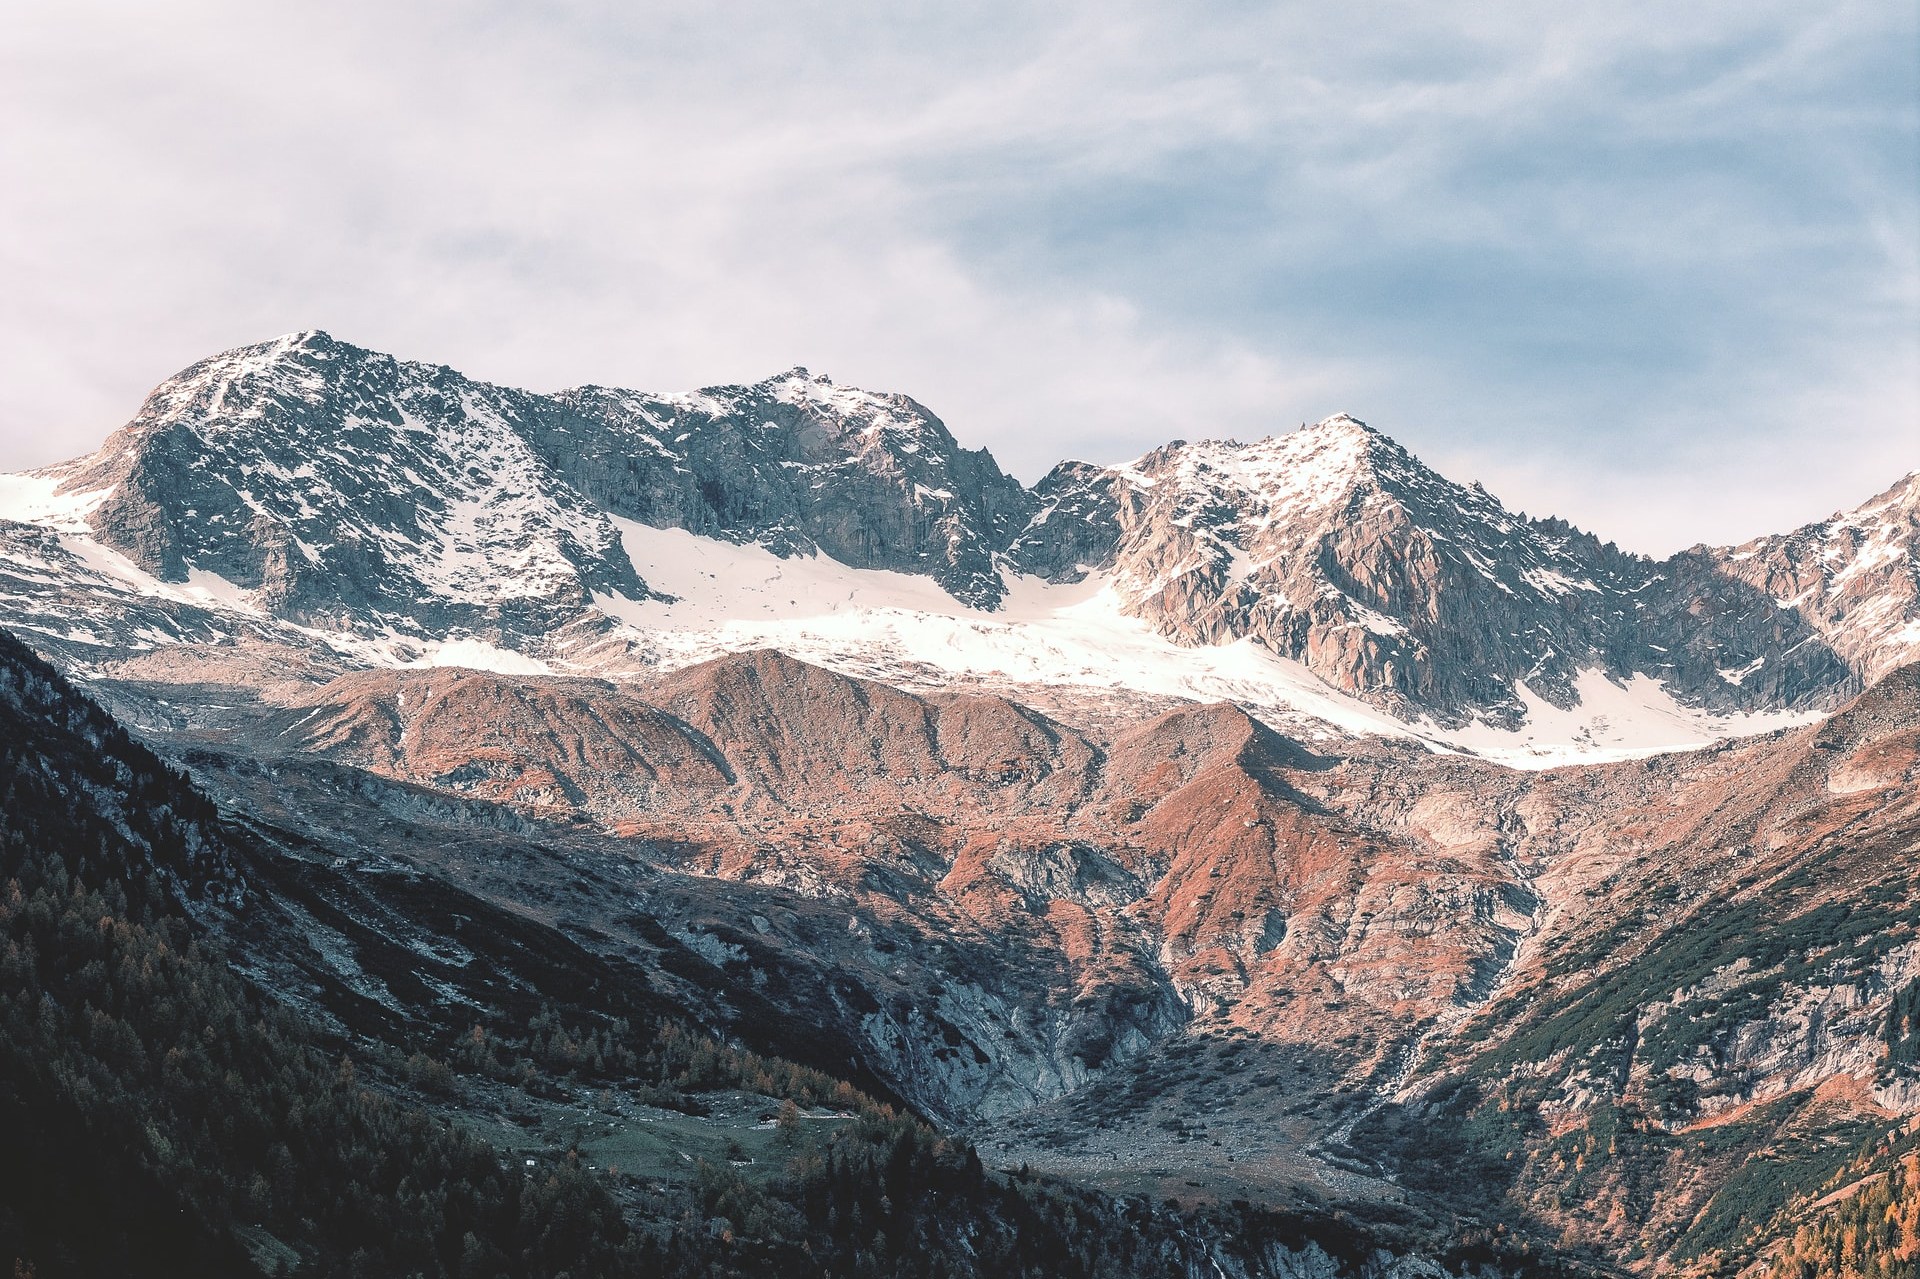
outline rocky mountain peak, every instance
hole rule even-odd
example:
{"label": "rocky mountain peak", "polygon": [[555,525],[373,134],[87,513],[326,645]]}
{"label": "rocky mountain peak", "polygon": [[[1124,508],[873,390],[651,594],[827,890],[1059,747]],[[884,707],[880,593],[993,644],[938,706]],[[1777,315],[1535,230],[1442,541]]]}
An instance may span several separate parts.
{"label": "rocky mountain peak", "polygon": [[1364,421],[1351,414],[1342,411],[1323,419],[1315,425],[1318,429],[1347,431],[1374,434],[1373,429]]}
{"label": "rocky mountain peak", "polygon": [[1398,443],[1355,416],[1342,411],[1312,423],[1303,423],[1295,430],[1277,438],[1302,437],[1302,442],[1309,440],[1319,441],[1322,449],[1344,444],[1356,461],[1362,464],[1372,462],[1377,457],[1410,457]]}
{"label": "rocky mountain peak", "polygon": [[[1777,602],[1734,584],[1626,555],[1562,521],[1534,521],[1513,513],[1481,485],[1460,486],[1428,468],[1399,444],[1350,415],[1341,414],[1286,434],[1255,441],[1175,441],[1117,468],[1064,464],[1035,487],[1040,509],[1009,552],[1014,564],[1058,581],[1095,568],[1107,573],[1124,609],[1181,642],[1203,646],[1247,638],[1303,664],[1332,685],[1413,717],[1455,726],[1483,719],[1506,727],[1523,721],[1534,703],[1567,709],[1580,702],[1583,678],[1626,683],[1642,675],[1704,705],[1734,709],[1829,695],[1847,679],[1831,651]],[[1731,624],[1701,630],[1697,610],[1704,597]]]}
{"label": "rocky mountain peak", "polygon": [[822,553],[844,564],[928,575],[960,601],[987,609],[996,606],[1006,589],[992,556],[1025,520],[1032,501],[1019,482],[1004,473],[985,450],[964,450],[937,416],[907,396],[860,390],[798,368],[757,383],[668,396],[594,390],[561,393],[554,412],[535,416],[536,445],[579,491],[613,515],[655,527],[680,528],[720,540],[760,543],[782,556]]}
{"label": "rocky mountain peak", "polygon": [[1481,500],[1432,471],[1395,441],[1346,413],[1246,444],[1232,439],[1168,444],[1116,470],[1122,480],[1154,501],[1171,502],[1193,512],[1230,509],[1263,525],[1304,518],[1339,519],[1356,500],[1389,499],[1418,509],[1418,518],[1449,518],[1452,512],[1466,510],[1485,518],[1512,520],[1492,499]]}
{"label": "rocky mountain peak", "polygon": [[1696,548],[1687,554],[1705,561],[1722,577],[1745,584],[1809,620],[1825,640],[1869,681],[1920,657],[1920,471],[1913,472],[1864,504],[1788,533],[1763,537],[1726,549]]}
{"label": "rocky mountain peak", "polygon": [[859,391],[798,368],[756,384],[665,395],[590,386],[546,396],[478,382],[445,367],[402,361],[312,329],[219,354],[168,378],[99,452],[58,469],[66,492],[96,494],[84,517],[98,540],[162,582],[208,581],[269,614],[306,624],[427,637],[465,630],[498,637],[545,632],[590,608],[595,595],[649,597],[623,546],[620,519],[766,546],[782,555],[824,553],[851,565],[927,574],[965,602],[992,608],[1005,588],[991,557],[1026,514],[1028,495],[982,451],[963,450],[936,416],[906,396]]}
{"label": "rocky mountain peak", "polygon": [[580,612],[595,591],[645,594],[610,522],[564,483],[524,430],[539,398],[472,381],[446,368],[402,361],[310,331],[231,351],[191,367],[154,390],[135,419],[96,454],[72,466],[66,485],[108,493],[89,518],[98,539],[162,582],[217,578],[225,591],[251,592],[255,608],[299,622],[418,634],[544,626]]}
{"label": "rocky mountain peak", "polygon": [[928,410],[903,394],[874,392],[836,384],[826,374],[810,375],[804,367],[798,367],[759,384],[777,402],[799,409],[841,436],[857,437],[868,443],[877,439],[895,455],[919,452],[925,439],[942,452],[958,452],[959,446],[943,423]]}

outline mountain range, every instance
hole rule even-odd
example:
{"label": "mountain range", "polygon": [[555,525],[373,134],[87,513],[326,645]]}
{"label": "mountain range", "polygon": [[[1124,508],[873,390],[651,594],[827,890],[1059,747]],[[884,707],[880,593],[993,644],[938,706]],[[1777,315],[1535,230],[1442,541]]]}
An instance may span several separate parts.
{"label": "mountain range", "polygon": [[[189,606],[157,626],[185,638],[270,621],[376,646],[403,661],[450,637],[468,637],[567,670],[609,670],[626,630],[687,629],[677,618],[705,604],[710,623],[786,622],[804,634],[832,591],[864,615],[893,609],[1011,625],[1072,611],[1145,626],[1174,650],[1230,647],[1241,639],[1354,701],[1434,730],[1507,730],[1581,706],[1600,680],[1679,717],[1818,711],[1920,653],[1920,591],[1913,568],[1914,475],[1852,513],[1736,548],[1695,548],[1659,562],[1623,552],[1559,521],[1518,517],[1481,488],[1448,482],[1383,435],[1344,414],[1264,442],[1174,442],[1121,467],[1065,462],[1028,490],[910,398],[857,391],[796,369],[754,385],[667,396],[589,387],[543,396],[474,382],[447,369],[393,360],[312,331],[218,356],[170,378],[97,454],[9,483],[14,563],[78,553],[91,588],[238,613],[250,621],[217,621]],[[748,571],[793,584],[788,600],[744,601],[741,565],[689,582],[676,531],[754,559]],[[1174,680],[1194,681],[1194,654],[1173,652]],[[681,652],[709,656],[727,641],[713,635]],[[1074,683],[1041,664],[1034,683]]]}
{"label": "mountain range", "polygon": [[[546,395],[493,386],[308,332],[213,357],[171,378],[92,456],[0,481],[0,618],[220,807],[245,891],[182,893],[196,924],[256,988],[448,1121],[522,1149],[533,1126],[456,1047],[465,1033],[526,1036],[531,1019],[675,1019],[720,1044],[798,1063],[971,1143],[990,1167],[1038,1169],[1117,1204],[1249,1205],[1315,1222],[1362,1221],[1367,1273],[1520,1273],[1531,1267],[1712,1274],[1795,1266],[1867,1186],[1897,1184],[1920,1135],[1920,919],[1913,853],[1920,847],[1920,472],[1853,510],[1787,534],[1651,560],[1439,476],[1389,438],[1345,414],[1262,441],[1175,441],[1120,466],[1066,461],[1029,488],[908,397],[853,390],[798,368],[756,384],[668,395],[585,387]],[[1156,1252],[1170,1273],[1333,1274],[1329,1239],[1251,1260],[1206,1239]],[[552,1082],[551,1123],[589,1122],[593,1087]],[[735,1200],[712,1237],[774,1238]],[[628,1140],[625,1118],[575,1149],[604,1163]],[[592,1086],[636,1098],[646,1079],[603,1066]],[[666,1211],[612,1182],[634,1221]],[[685,1127],[678,1159],[718,1131]]]}

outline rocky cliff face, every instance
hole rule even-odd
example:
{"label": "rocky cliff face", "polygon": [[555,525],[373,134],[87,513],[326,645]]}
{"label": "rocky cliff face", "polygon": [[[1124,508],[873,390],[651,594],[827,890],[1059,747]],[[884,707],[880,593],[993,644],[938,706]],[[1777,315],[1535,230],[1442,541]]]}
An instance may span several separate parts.
{"label": "rocky cliff face", "polygon": [[656,396],[592,387],[560,393],[530,433],[534,445],[577,490],[615,516],[729,540],[759,542],[784,555],[818,550],[847,565],[929,575],[961,602],[990,610],[1005,592],[993,555],[1027,514],[1031,499],[983,450],[962,450],[939,419],[905,395],[883,395],[842,387],[800,367],[752,386],[712,388],[692,395]]}
{"label": "rocky cliff face", "polygon": [[1864,504],[1787,534],[1762,537],[1730,549],[1697,548],[1685,558],[1703,562],[1721,579],[1742,582],[1800,616],[1868,682],[1920,656],[1920,470]]}
{"label": "rocky cliff face", "polygon": [[538,409],[537,397],[474,384],[447,369],[408,364],[309,333],[223,355],[190,368],[157,389],[131,423],[63,477],[68,490],[102,495],[87,518],[100,540],[161,581],[190,582],[208,573],[249,592],[273,616],[313,625],[441,633],[458,626],[539,627],[580,612],[596,590],[645,594],[610,522],[563,484],[525,438],[526,422]]}

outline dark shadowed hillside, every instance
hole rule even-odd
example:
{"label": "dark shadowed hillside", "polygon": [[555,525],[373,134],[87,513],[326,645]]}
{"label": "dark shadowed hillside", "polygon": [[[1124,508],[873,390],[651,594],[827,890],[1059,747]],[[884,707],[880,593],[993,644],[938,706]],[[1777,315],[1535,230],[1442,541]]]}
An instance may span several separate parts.
{"label": "dark shadowed hillside", "polygon": [[[1384,1275],[1561,1273],[1525,1245],[1464,1233],[1417,1211],[1374,1220],[1266,1212],[1240,1205],[1182,1214],[1168,1205],[1116,1200],[1032,1175],[990,1174],[970,1148],[820,1072],[730,1047],[668,1020],[573,1025],[548,1013],[425,1052],[397,1031],[389,1042],[325,1034],[249,986],[195,916],[245,916],[266,891],[238,869],[264,856],[195,789],[12,638],[0,632],[0,1090],[0,1127],[10,1142],[0,1167],[0,1253],[19,1275],[621,1275]],[[776,1121],[730,1129],[721,1158],[687,1158],[689,1175],[669,1181],[589,1165],[580,1137],[537,1158],[509,1158],[470,1129],[504,1093],[524,1107],[560,1103],[582,1088],[597,1090],[607,1115],[642,1108],[692,1151],[739,1097],[779,1112]]]}

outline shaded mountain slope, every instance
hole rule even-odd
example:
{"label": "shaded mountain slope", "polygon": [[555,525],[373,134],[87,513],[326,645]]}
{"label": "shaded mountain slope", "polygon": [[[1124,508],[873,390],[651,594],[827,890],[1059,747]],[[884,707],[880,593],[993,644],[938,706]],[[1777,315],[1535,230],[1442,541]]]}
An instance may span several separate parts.
{"label": "shaded mountain slope", "polygon": [[1920,788],[1920,667],[1899,668],[1824,724],[1712,752],[1651,762],[1629,786],[1614,771],[1576,770],[1544,781],[1527,812],[1530,822],[1598,787],[1626,802],[1568,833],[1541,888],[1554,904],[1500,999],[1431,1049],[1412,1090],[1355,1140],[1397,1150],[1407,1177],[1424,1177],[1436,1156],[1486,1159],[1482,1188],[1527,1217],[1556,1224],[1568,1239],[1612,1246],[1627,1238],[1643,1258],[1749,1257],[1784,1231],[1783,1215],[1849,1157],[1905,1132],[1920,1099],[1908,1005],[1920,976]]}
{"label": "shaded mountain slope", "polygon": [[14,1259],[16,1274],[253,1274],[274,1255],[311,1264],[313,1274],[347,1273],[348,1262],[394,1271],[457,1272],[468,1239],[492,1256],[519,1255],[518,1274],[609,1263],[625,1232],[605,1195],[562,1171],[529,1219],[517,1211],[531,1185],[503,1169],[486,1147],[356,1085],[350,1064],[323,1053],[304,1027],[264,1002],[206,946],[179,901],[235,901],[246,890],[234,871],[239,852],[210,803],[13,640],[0,633],[0,766],[8,800],[0,812],[0,1026],[0,1118],[10,1138],[0,1180],[0,1255]]}
{"label": "shaded mountain slope", "polygon": [[[283,863],[304,861],[296,847],[263,848],[10,637],[0,633],[0,759],[9,803],[0,812],[0,1110],[11,1144],[0,1178],[0,1252],[20,1275],[112,1274],[741,1275],[1102,1274],[1405,1278],[1451,1274],[1574,1275],[1525,1244],[1462,1237],[1443,1219],[1407,1214],[1374,1223],[1235,1207],[1189,1213],[1107,1198],[1042,1178],[990,1176],[967,1148],[817,1072],[754,1056],[663,1022],[655,1034],[606,1016],[615,992],[587,989],[589,1023],[569,1025],[549,1009],[431,1046],[390,1024],[377,1037],[328,1038],[250,989],[180,906],[182,891],[212,915],[240,900],[266,930],[277,912],[309,910],[321,897],[290,890]],[[585,1166],[579,1145],[521,1166],[462,1130],[507,1092],[511,1105],[562,1104],[598,1088],[597,1117],[628,1112],[635,1094],[683,1108],[691,1123],[707,1108],[693,1093],[733,1087],[818,1109],[824,1101],[851,1111],[816,1134],[788,1133],[786,1169],[772,1175],[704,1164],[677,1189]],[[513,924],[482,909],[466,918],[469,942]],[[417,903],[400,912],[418,928],[440,923]],[[393,1090],[422,1089],[426,1100],[394,1101]]]}

